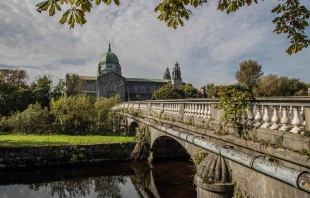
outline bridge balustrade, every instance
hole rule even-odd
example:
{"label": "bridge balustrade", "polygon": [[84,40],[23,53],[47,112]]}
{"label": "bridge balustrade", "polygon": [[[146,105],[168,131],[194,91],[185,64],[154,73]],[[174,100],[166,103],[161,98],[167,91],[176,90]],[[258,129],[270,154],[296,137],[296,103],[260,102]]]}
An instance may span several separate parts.
{"label": "bridge balustrade", "polygon": [[[310,98],[304,97],[284,97],[282,98],[258,98],[254,101],[252,101],[248,111],[244,112],[242,116],[243,120],[254,124],[254,126],[267,129],[283,131],[289,131],[293,133],[303,133],[307,124],[306,121],[306,116],[310,120],[310,116],[305,111],[305,109],[310,109]],[[157,114],[162,113],[171,116],[193,119],[198,119],[211,120],[220,124],[224,111],[216,108],[216,104],[219,102],[218,99],[199,99],[191,100],[185,99],[183,100],[167,100],[133,101],[122,103],[117,106],[120,108],[131,108],[143,111],[148,114],[150,113]],[[310,126],[306,129],[309,130]]]}

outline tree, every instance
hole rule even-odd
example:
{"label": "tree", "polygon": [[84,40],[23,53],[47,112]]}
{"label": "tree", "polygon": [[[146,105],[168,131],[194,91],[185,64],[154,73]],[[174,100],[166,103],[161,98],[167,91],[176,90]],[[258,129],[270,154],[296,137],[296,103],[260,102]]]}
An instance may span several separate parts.
{"label": "tree", "polygon": [[253,90],[254,95],[257,96],[262,96],[266,97],[275,96],[283,96],[285,93],[285,89],[287,84],[288,78],[286,77],[280,77],[280,79],[277,75],[269,74],[271,75],[264,76],[259,79],[257,87],[256,86]]}
{"label": "tree", "polygon": [[236,74],[236,79],[240,85],[242,85],[246,87],[250,90],[252,90],[253,87],[257,85],[258,80],[263,74],[262,70],[262,66],[257,63],[259,62],[252,60],[248,60],[240,63],[239,66],[240,67]]}
{"label": "tree", "polygon": [[207,96],[207,97],[211,98],[213,95],[213,91],[215,87],[214,83],[209,83],[204,86],[206,90]]}
{"label": "tree", "polygon": [[121,99],[119,95],[118,95],[108,98],[100,98],[94,102],[94,109],[96,116],[95,120],[96,122],[97,130],[98,132],[105,131],[105,134],[111,133],[115,127],[119,127],[120,129],[120,122],[121,116],[118,112],[111,109],[113,107],[117,104],[121,102]]}
{"label": "tree", "polygon": [[67,74],[66,77],[65,89],[64,91],[66,95],[66,96],[70,96],[76,93],[81,93],[82,90],[84,85],[84,81],[80,79],[80,77],[76,74]]}
{"label": "tree", "polygon": [[186,84],[185,84],[179,87],[178,89],[180,94],[182,98],[190,98],[197,97],[198,91],[194,86],[193,88],[193,85],[189,83],[188,83]]}
{"label": "tree", "polygon": [[40,104],[38,103],[35,104],[30,104],[27,109],[26,109],[22,112],[15,112],[9,117],[3,117],[1,121],[1,127],[12,129],[9,132],[25,134],[46,134],[55,132],[49,125],[53,122],[53,118],[46,107],[42,108]]}
{"label": "tree", "polygon": [[57,99],[60,98],[60,97],[65,95],[66,88],[66,84],[65,80],[61,79],[60,78],[56,86],[54,88],[53,86],[52,97],[53,99]]}
{"label": "tree", "polygon": [[160,99],[178,99],[182,98],[182,95],[181,95],[179,90],[173,87],[174,86],[170,84],[166,84],[168,85],[165,85],[158,90],[154,91],[154,96],[157,100]]}
{"label": "tree", "polygon": [[290,78],[292,79],[288,79],[286,87],[286,95],[289,96],[305,96],[307,95],[308,87],[305,83],[300,81],[300,79],[294,78]]}
{"label": "tree", "polygon": [[12,84],[16,86],[26,86],[26,83],[28,79],[28,76],[25,70],[21,70],[7,69],[0,69],[0,79],[5,83]]}
{"label": "tree", "polygon": [[29,104],[34,103],[32,95],[32,92],[30,88],[26,83],[28,78],[28,76],[25,70],[0,69],[0,115],[4,116],[8,115],[12,112],[17,111],[21,111],[25,110],[28,106]]}
{"label": "tree", "polygon": [[31,83],[31,86],[33,94],[34,100],[40,104],[41,104],[42,107],[48,107],[52,96],[51,90],[52,88],[52,83],[51,76],[47,75],[43,75],[45,76],[37,77],[37,78],[36,82]]}
{"label": "tree", "polygon": [[68,97],[61,97],[57,100],[51,102],[50,107],[50,112],[55,118],[54,124],[56,125],[59,132],[60,133],[73,135],[80,134],[90,134],[92,128],[95,124],[95,116],[93,103],[93,99],[92,97],[81,94],[80,95]]}
{"label": "tree", "polygon": [[278,77],[277,75],[269,74],[271,75],[261,77],[258,82],[258,85],[253,90],[255,96],[262,96],[266,97],[275,96],[306,96],[307,94],[308,85],[302,82],[298,79],[294,78],[291,79],[287,77]]}
{"label": "tree", "polygon": [[[273,7],[272,12],[280,15],[274,19],[273,22],[276,26],[274,30],[278,34],[287,34],[291,41],[291,44],[286,52],[290,55],[300,51],[304,48],[307,48],[310,43],[310,41],[305,34],[305,28],[309,25],[307,21],[310,17],[310,11],[305,6],[300,4],[300,0],[284,0],[284,2],[279,4],[274,8]],[[50,17],[54,15],[56,11],[61,11],[62,7],[68,7],[63,4],[71,4],[71,8],[65,11],[60,21],[61,24],[67,23],[73,29],[76,22],[82,26],[87,22],[85,16],[85,12],[91,12],[94,2],[97,6],[102,2],[108,5],[111,4],[112,0],[44,0],[46,1],[41,2],[36,5],[38,12],[47,11],[48,9]],[[192,14],[192,11],[187,7],[191,6],[195,8],[202,5],[208,1],[206,0],[162,0],[155,9],[155,12],[159,12],[158,19],[167,23],[168,26],[175,29],[179,26],[184,26],[184,19],[188,20]],[[235,12],[246,5],[250,6],[253,2],[258,3],[258,0],[238,0],[234,1],[230,0],[219,0],[217,9],[221,11],[226,11],[227,14]],[[116,5],[120,5],[120,0],[113,0]]]}

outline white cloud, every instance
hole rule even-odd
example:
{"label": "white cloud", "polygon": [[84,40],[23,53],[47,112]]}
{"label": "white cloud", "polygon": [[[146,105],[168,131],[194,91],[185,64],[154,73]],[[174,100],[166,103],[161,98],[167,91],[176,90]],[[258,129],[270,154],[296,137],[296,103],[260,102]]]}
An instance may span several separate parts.
{"label": "white cloud", "polygon": [[[308,48],[298,54],[290,56],[284,52],[290,43],[285,36],[272,34],[274,26],[271,21],[275,16],[269,11],[279,2],[274,0],[261,2],[228,15],[216,10],[216,1],[209,2],[202,7],[192,10],[194,14],[189,21],[185,23],[185,27],[176,30],[167,27],[166,23],[158,21],[154,9],[158,1],[135,0],[131,1],[121,1],[121,6],[109,5],[94,6],[92,12],[87,14],[88,23],[82,27],[77,26],[70,31],[67,25],[59,25],[60,13],[53,17],[49,17],[47,12],[40,14],[35,10],[35,6],[40,0],[13,0],[9,2],[0,2],[0,64],[19,67],[32,66],[27,69],[31,77],[46,73],[52,74],[57,78],[63,78],[66,73],[77,73],[81,75],[96,75],[97,67],[101,55],[107,51],[109,39],[112,43],[112,50],[119,58],[123,75],[127,77],[138,77],[161,78],[167,65],[171,68],[177,59],[181,67],[183,80],[199,87],[211,81],[217,84],[226,84],[235,82],[234,74],[238,68],[238,63],[247,59],[253,59],[261,63],[266,74],[271,73],[299,78],[308,83],[309,65],[310,60]],[[310,4],[307,0],[301,1],[309,8]]]}

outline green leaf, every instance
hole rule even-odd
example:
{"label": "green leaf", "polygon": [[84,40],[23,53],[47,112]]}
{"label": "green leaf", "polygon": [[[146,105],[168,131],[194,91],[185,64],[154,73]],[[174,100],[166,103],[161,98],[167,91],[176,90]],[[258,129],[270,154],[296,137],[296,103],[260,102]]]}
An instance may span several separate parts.
{"label": "green leaf", "polygon": [[112,0],[101,0],[108,5],[110,4]]}
{"label": "green leaf", "polygon": [[119,6],[120,4],[120,0],[114,0],[114,3]]}
{"label": "green leaf", "polygon": [[61,8],[58,3],[55,3],[55,5],[58,11],[61,11]]}
{"label": "green leaf", "polygon": [[59,20],[60,24],[64,24],[67,20],[68,17],[71,12],[71,9],[70,9],[66,11],[63,15],[60,21]]}
{"label": "green leaf", "polygon": [[95,2],[98,6],[101,2],[101,0],[95,0]]}
{"label": "green leaf", "polygon": [[49,10],[49,16],[53,16],[55,13],[55,3],[52,3]]}

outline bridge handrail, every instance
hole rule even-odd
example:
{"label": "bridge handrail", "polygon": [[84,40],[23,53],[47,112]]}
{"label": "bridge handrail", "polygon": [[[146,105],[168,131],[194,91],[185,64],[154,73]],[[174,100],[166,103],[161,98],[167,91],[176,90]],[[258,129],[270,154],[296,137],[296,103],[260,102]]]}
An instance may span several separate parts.
{"label": "bridge handrail", "polygon": [[[255,122],[255,126],[268,129],[284,131],[289,131],[293,133],[303,133],[310,130],[310,97],[259,97],[252,101],[253,108],[243,115],[246,120]],[[216,109],[215,105],[219,102],[219,98],[197,98],[193,99],[185,99],[163,100],[156,100],[134,101],[124,102],[118,105],[118,107],[125,108],[133,108],[139,110],[143,110],[155,113],[162,113],[174,116],[195,118],[212,120],[219,123],[221,122],[220,118],[223,114],[223,110]]]}

